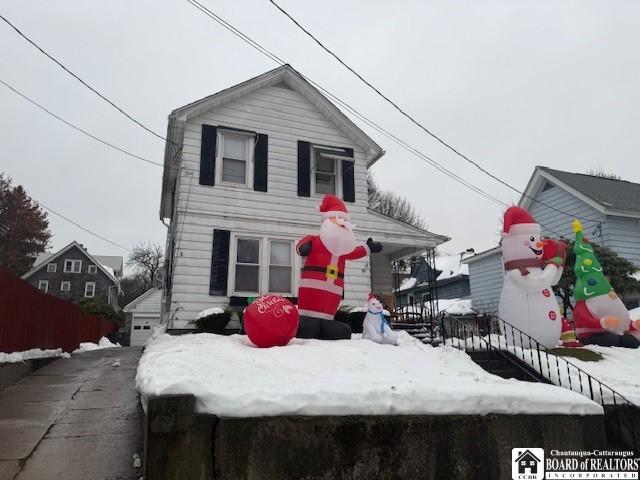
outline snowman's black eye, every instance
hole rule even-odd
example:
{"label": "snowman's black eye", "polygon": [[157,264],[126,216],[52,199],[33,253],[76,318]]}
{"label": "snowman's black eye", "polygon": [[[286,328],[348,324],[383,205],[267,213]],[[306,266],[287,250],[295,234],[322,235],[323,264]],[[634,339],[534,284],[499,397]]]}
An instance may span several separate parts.
{"label": "snowman's black eye", "polygon": [[535,239],[532,235],[530,238],[530,242],[531,240],[532,242],[536,240]]}

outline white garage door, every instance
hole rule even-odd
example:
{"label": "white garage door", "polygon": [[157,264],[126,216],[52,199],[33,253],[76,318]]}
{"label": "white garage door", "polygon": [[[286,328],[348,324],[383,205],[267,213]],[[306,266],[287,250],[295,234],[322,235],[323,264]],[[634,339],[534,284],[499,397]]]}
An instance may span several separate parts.
{"label": "white garage door", "polygon": [[159,324],[159,317],[156,315],[150,315],[134,314],[132,320],[132,326],[130,344],[132,346],[143,346],[151,334],[152,328]]}

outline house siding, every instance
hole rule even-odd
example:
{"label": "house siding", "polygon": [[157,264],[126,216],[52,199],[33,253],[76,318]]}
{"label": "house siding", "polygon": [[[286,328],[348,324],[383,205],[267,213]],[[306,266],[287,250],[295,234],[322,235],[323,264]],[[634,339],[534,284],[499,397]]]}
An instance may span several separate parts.
{"label": "house siding", "polygon": [[504,275],[501,250],[499,250],[494,254],[486,257],[469,263],[469,281],[473,308],[482,313],[497,313]]}
{"label": "house siding", "polygon": [[[563,237],[569,239],[574,237],[572,222],[574,218],[580,219],[583,224],[585,232],[593,232],[600,222],[605,222],[605,216],[600,212],[560,187],[556,186],[538,193],[535,197],[538,201],[534,201],[529,210],[532,215],[542,228],[542,235],[557,238]],[[554,206],[555,210],[545,205]],[[556,210],[568,213],[563,214]]]}
{"label": "house siding", "polygon": [[[426,233],[382,218],[367,211],[366,159],[365,152],[339,130],[314,106],[296,91],[275,87],[265,87],[227,103],[185,123],[181,168],[177,182],[175,208],[169,233],[168,252],[175,240],[175,260],[171,278],[172,286],[166,293],[166,311],[175,328],[186,328],[200,310],[213,306],[227,307],[232,292],[228,291],[226,296],[210,296],[209,292],[213,229],[229,230],[233,239],[237,235],[258,236],[296,241],[305,235],[318,233],[320,219],[317,209],[323,195],[297,196],[297,142],[301,140],[313,143],[354,149],[355,202],[347,204],[353,221],[357,239],[363,243],[369,236],[379,241],[424,246]],[[267,193],[246,188],[220,185],[209,186],[199,185],[200,151],[202,124],[242,129],[268,135],[268,172]],[[344,304],[362,305],[371,289],[370,263],[368,259],[346,262]],[[293,277],[294,281],[292,295],[296,295],[301,259],[296,256]]]}
{"label": "house siding", "polygon": [[[107,276],[98,268],[96,274],[89,274],[88,269],[89,265],[94,265],[77,247],[73,247],[52,261],[45,260],[38,269],[24,279],[37,288],[40,280],[47,280],[49,283],[48,294],[67,300],[73,301],[84,298],[85,288],[86,282],[95,282],[95,297],[100,298],[106,302],[109,302],[109,288],[115,285],[111,279]],[[82,269],[80,273],[64,273],[64,264],[65,260],[82,260]],[[66,292],[60,291],[62,281],[70,281],[70,291]],[[47,272],[47,264],[54,263],[57,265],[56,272]],[[115,306],[117,301],[115,291],[111,296],[111,304]]]}
{"label": "house siding", "polygon": [[604,245],[612,249],[621,256],[634,263],[635,266],[640,269],[640,220],[636,218],[631,218],[607,216],[602,228],[604,240]]}

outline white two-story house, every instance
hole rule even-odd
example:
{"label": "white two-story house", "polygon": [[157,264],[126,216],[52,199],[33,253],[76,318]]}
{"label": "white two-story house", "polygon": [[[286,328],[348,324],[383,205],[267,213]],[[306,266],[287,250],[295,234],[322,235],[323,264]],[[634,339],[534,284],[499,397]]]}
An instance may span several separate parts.
{"label": "white two-story house", "polygon": [[245,306],[249,297],[267,293],[278,294],[296,299],[301,262],[294,249],[296,239],[319,231],[320,216],[317,209],[325,193],[334,193],[344,200],[351,214],[358,240],[365,241],[369,236],[382,243],[384,250],[368,259],[347,263],[343,305],[365,305],[369,291],[391,297],[393,290],[391,263],[394,259],[433,248],[449,239],[370,211],[368,207],[366,170],[383,156],[384,150],[290,66],[286,65],[175,110],[169,115],[161,200],[160,217],[168,226],[166,265],[162,319],[172,328],[187,328],[198,312],[208,307]]}

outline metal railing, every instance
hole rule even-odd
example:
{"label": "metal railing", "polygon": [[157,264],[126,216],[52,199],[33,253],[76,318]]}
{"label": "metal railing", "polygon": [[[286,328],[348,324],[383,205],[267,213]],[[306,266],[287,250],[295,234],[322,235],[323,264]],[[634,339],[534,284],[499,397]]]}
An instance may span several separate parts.
{"label": "metal railing", "polygon": [[479,315],[457,318],[445,313],[440,316],[442,343],[470,352],[479,351],[494,351],[519,370],[531,374],[527,371],[530,367],[548,382],[581,394],[601,405],[605,412],[605,421],[608,438],[637,452],[640,445],[640,408],[620,393],[566,359],[554,354],[529,335],[498,316],[486,315]]}

